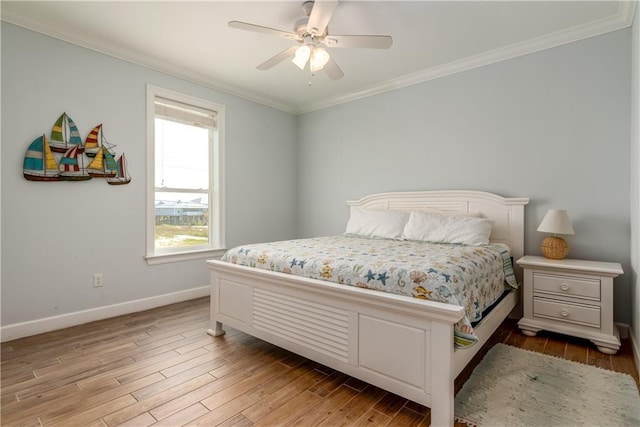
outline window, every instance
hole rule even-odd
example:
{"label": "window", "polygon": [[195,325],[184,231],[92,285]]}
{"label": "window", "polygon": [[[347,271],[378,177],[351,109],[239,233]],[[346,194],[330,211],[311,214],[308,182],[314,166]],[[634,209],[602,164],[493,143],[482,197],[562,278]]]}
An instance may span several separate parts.
{"label": "window", "polygon": [[224,130],[224,106],[164,89],[148,86],[147,91],[148,173],[147,224],[147,261],[151,264],[212,256],[224,248],[223,198],[222,194]]}

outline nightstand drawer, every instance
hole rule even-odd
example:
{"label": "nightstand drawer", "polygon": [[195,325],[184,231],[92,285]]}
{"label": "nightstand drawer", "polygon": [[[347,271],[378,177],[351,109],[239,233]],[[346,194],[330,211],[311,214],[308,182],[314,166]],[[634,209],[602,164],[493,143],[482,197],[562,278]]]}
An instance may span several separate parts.
{"label": "nightstand drawer", "polygon": [[550,318],[561,321],[573,323],[577,323],[598,328],[600,327],[600,308],[593,306],[586,306],[554,301],[538,298],[534,298],[533,307],[534,316]]}
{"label": "nightstand drawer", "polygon": [[598,280],[566,275],[555,275],[544,273],[534,272],[534,276],[533,285],[534,291],[539,291],[553,293],[560,295],[574,296],[592,299],[600,301],[600,281]]}

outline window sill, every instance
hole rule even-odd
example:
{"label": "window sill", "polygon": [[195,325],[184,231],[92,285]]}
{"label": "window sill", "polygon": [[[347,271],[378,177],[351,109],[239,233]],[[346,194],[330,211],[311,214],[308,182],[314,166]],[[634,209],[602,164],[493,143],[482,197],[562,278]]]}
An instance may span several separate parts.
{"label": "window sill", "polygon": [[174,253],[157,254],[144,256],[148,265],[155,265],[176,262],[188,261],[200,259],[218,258],[226,252],[226,249],[223,248],[219,249],[207,249],[194,251]]}

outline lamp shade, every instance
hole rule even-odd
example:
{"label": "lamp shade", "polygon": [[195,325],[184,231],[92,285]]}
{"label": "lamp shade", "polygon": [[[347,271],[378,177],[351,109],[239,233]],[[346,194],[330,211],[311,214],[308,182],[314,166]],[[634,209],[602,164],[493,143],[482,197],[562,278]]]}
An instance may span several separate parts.
{"label": "lamp shade", "polygon": [[292,62],[302,70],[304,69],[309,58],[311,54],[311,50],[310,46],[305,44],[306,45],[302,45],[296,49],[294,59],[293,57]]}
{"label": "lamp shade", "polygon": [[329,54],[325,48],[321,47],[314,47],[311,53],[310,66],[310,72],[316,72],[322,70],[325,65],[326,65],[330,58]]}
{"label": "lamp shade", "polygon": [[560,210],[549,209],[536,231],[555,234],[568,235],[574,235],[575,233],[566,210]]}

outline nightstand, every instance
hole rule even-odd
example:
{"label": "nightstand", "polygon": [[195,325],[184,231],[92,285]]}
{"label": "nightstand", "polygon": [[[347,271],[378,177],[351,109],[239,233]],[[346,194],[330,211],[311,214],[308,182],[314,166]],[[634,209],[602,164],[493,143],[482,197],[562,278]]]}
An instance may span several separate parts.
{"label": "nightstand", "polygon": [[584,338],[591,340],[602,353],[615,354],[620,347],[619,331],[613,320],[613,279],[623,273],[621,265],[617,263],[565,259],[555,260],[537,256],[525,256],[516,261],[524,270],[523,317],[517,324],[523,333],[534,337],[539,330],[546,330]]}

